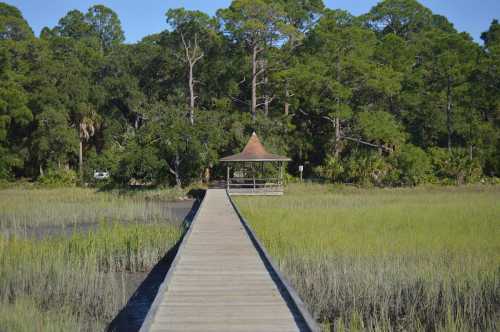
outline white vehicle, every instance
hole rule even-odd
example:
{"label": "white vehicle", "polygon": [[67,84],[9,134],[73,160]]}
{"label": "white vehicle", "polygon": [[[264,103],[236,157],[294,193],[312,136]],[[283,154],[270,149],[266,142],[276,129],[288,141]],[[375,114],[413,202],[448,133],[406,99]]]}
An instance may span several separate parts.
{"label": "white vehicle", "polygon": [[94,178],[98,180],[108,179],[110,175],[108,171],[95,171],[94,174]]}

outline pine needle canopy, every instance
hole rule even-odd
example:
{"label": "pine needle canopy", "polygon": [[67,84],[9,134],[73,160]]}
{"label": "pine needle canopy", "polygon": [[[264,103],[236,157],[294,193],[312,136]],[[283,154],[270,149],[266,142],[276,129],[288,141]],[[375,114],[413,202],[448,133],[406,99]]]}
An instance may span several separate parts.
{"label": "pine needle canopy", "polygon": [[291,159],[287,157],[273,154],[267,152],[265,148],[260,141],[260,140],[254,131],[242,152],[237,154],[225,157],[220,159],[220,161],[225,162],[239,162],[256,161],[254,162],[263,161],[290,161]]}

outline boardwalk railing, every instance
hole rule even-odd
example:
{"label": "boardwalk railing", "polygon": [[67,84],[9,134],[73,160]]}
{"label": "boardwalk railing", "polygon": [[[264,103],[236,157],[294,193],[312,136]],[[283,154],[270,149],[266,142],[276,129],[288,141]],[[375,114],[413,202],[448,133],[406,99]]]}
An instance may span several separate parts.
{"label": "boardwalk railing", "polygon": [[185,249],[186,244],[191,234],[194,227],[193,227],[198,218],[199,214],[203,207],[205,203],[205,197],[198,208],[186,233],[183,237],[180,244],[176,255],[170,266],[165,278],[158,289],[157,293],[153,302],[144,320],[139,332],[149,332],[153,323],[156,314],[160,305],[163,301],[169,282],[172,278],[175,268],[179,261],[182,254]]}

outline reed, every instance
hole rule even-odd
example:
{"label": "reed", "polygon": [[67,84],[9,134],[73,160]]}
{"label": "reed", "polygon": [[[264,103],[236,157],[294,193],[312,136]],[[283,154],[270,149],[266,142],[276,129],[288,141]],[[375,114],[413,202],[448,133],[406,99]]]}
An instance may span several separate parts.
{"label": "reed", "polygon": [[[17,188],[0,191],[0,331],[103,331],[125,304],[141,279],[178,241],[183,231],[182,227],[168,221],[169,216],[159,203],[151,203],[164,198],[148,198],[147,193],[101,193],[88,189],[73,188],[44,190],[40,189],[26,190]],[[57,235],[31,237],[20,231],[23,227],[42,228],[51,225],[69,225],[75,225],[75,230],[69,233],[61,232]],[[89,229],[79,228],[82,223],[97,223]]]}
{"label": "reed", "polygon": [[76,233],[69,238],[63,237],[54,237],[36,240],[12,237],[8,238],[0,237],[0,311],[0,330],[33,330],[33,327],[24,329],[24,314],[35,317],[47,315],[51,317],[40,321],[44,330],[80,330],[91,331],[102,330],[126,303],[130,294],[124,294],[126,290],[125,279],[127,274],[147,271],[158,262],[180,237],[181,232],[179,227],[168,225],[128,225],[115,224],[100,226],[98,230],[83,234]]}
{"label": "reed", "polygon": [[93,224],[105,221],[135,222],[148,223],[162,222],[173,218],[169,210],[164,208],[163,203],[186,195],[185,191],[173,189],[134,191],[121,191],[99,192],[94,189],[75,188],[31,189],[12,188],[0,190],[0,231],[7,229],[14,229],[20,232],[27,228],[46,226],[70,226],[82,224]]}
{"label": "reed", "polygon": [[285,196],[273,198],[266,197],[238,198],[237,203],[261,240],[314,314],[327,330],[412,331],[496,331],[500,326],[500,225],[500,187],[495,186],[398,188],[394,189],[363,189],[322,185],[305,184],[290,186]]}

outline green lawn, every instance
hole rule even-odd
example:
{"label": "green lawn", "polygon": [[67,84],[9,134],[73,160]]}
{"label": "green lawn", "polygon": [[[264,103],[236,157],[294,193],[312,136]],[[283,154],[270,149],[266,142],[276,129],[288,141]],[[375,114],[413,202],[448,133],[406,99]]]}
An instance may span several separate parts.
{"label": "green lawn", "polygon": [[313,313],[325,326],[337,330],[444,330],[449,331],[494,330],[500,328],[500,186],[402,188],[398,189],[361,189],[328,185],[290,185],[284,197],[240,197],[236,200],[243,213],[280,267],[290,279]]}

